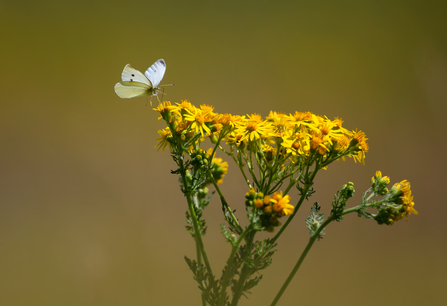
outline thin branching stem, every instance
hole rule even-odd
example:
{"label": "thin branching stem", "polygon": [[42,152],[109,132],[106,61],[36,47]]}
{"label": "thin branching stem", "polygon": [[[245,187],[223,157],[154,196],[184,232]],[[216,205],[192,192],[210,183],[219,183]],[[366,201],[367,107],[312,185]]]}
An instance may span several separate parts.
{"label": "thin branching stem", "polygon": [[[242,289],[244,285],[245,281],[249,275],[249,269],[250,269],[244,262],[242,266],[240,276],[237,283],[236,287],[234,291],[233,300],[232,298],[231,306],[236,306],[238,303],[242,294]],[[251,251],[253,243],[254,238],[256,233],[257,232],[253,231],[251,233],[247,235],[246,242],[246,247],[248,256],[251,256]]]}
{"label": "thin branching stem", "polygon": [[231,253],[227,262],[227,267],[221,283],[221,289],[219,299],[219,306],[224,306],[225,303],[226,291],[229,280],[228,280],[232,267],[235,255],[238,249],[240,244],[244,239],[247,234],[251,231],[252,231],[251,225],[245,229],[239,237],[237,241],[233,244]]}
{"label": "thin branching stem", "polygon": [[293,278],[300,267],[306,256],[313,245],[315,241],[319,236],[320,232],[331,222],[334,220],[331,215],[324,223],[321,224],[321,225],[315,233],[311,237],[306,247],[295,265],[285,282],[276,296],[274,300],[271,304],[271,306],[272,306],[276,305],[279,300],[284,292],[287,288]]}
{"label": "thin branching stem", "polygon": [[212,183],[219,195],[221,200],[222,205],[223,205],[230,215],[234,223],[237,225],[238,229],[238,230],[242,231],[242,228],[239,223],[237,219],[229,205],[221,191],[217,183],[214,178],[209,171],[208,174]]}
{"label": "thin branching stem", "polygon": [[[184,186],[185,195],[187,200],[189,210],[193,224],[196,244],[196,246],[200,251],[200,255],[201,253],[206,267],[209,274],[209,281],[217,292],[217,285],[215,284],[214,277],[205,249],[201,236],[198,224],[197,217],[195,210],[193,206],[194,204],[192,200],[191,193],[186,175],[186,171],[183,160],[183,156],[179,156],[178,160],[180,171],[182,178]],[[199,256],[198,259],[199,261]]]}

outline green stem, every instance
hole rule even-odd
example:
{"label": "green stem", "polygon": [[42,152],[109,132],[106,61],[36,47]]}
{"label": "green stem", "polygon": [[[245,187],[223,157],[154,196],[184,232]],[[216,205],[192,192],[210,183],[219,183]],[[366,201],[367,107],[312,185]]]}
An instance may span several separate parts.
{"label": "green stem", "polygon": [[[319,169],[317,164],[316,167],[309,179],[309,181],[305,186],[305,187],[297,204],[295,207],[293,214],[291,215],[290,216],[272,240],[272,243],[276,243],[275,242],[280,236],[288,226],[298,211],[304,200],[307,196],[307,193],[312,185],[313,185],[313,181]],[[308,173],[308,169],[306,169],[306,173]]]}
{"label": "green stem", "polygon": [[256,146],[258,149],[253,155],[254,155],[256,162],[257,166],[258,164],[259,180],[260,184],[259,182],[258,188],[260,188],[260,186],[264,186],[265,181],[266,177],[265,175],[266,171],[266,168],[268,168],[268,165],[260,160],[259,157],[260,156],[264,157],[263,153],[258,151],[260,150],[259,149],[258,146]]}
{"label": "green stem", "polygon": [[187,201],[189,210],[193,224],[196,244],[196,248],[203,257],[207,270],[209,274],[209,281],[213,286],[216,293],[217,291],[217,286],[214,281],[214,275],[211,268],[201,237],[200,233],[196,214],[193,206],[194,204],[191,197],[191,192],[189,189],[188,183],[186,175],[186,169],[184,168],[183,157],[181,154],[178,159],[179,161],[180,172],[183,180],[185,194]]}
{"label": "green stem", "polygon": [[240,244],[246,235],[252,230],[251,225],[245,229],[239,237],[235,244],[232,246],[232,250],[228,260],[224,276],[223,277],[221,283],[221,290],[219,300],[219,306],[223,306],[225,303],[226,291],[228,282],[228,278],[232,269],[233,261],[234,261],[234,257],[238,249],[239,244]]}
{"label": "green stem", "polygon": [[247,177],[244,170],[243,163],[241,158],[241,154],[239,154],[239,152],[237,148],[236,149],[238,158],[234,157],[233,146],[231,146],[232,151],[230,155],[233,159],[235,161],[244,177],[245,181],[246,182],[248,187],[250,188],[250,182]]}
{"label": "green stem", "polygon": [[257,179],[253,170],[253,164],[250,157],[250,161],[243,151],[240,151],[246,163],[248,169],[252,177],[254,183],[257,187],[259,190],[260,186],[260,185]]}
{"label": "green stem", "polygon": [[[293,176],[290,180],[288,185],[284,191],[284,195],[287,195],[291,188],[296,184],[297,180],[298,179],[294,179]],[[288,174],[287,178],[289,176]]]}
{"label": "green stem", "polygon": [[240,232],[242,232],[242,228],[239,223],[232,210],[228,204],[225,198],[217,184],[214,178],[210,172],[208,170],[208,174],[211,180],[211,181],[219,195],[221,200],[222,205],[225,207],[226,211],[228,211],[234,223],[237,224],[238,230],[240,230]]}
{"label": "green stem", "polygon": [[306,186],[296,206],[295,207],[294,213],[290,216],[274,237],[272,240],[272,243],[275,243],[276,241],[284,231],[290,223],[304,200],[310,187],[310,185],[306,185]]}
{"label": "green stem", "polygon": [[285,282],[276,296],[274,300],[271,305],[272,306],[276,305],[279,300],[291,281],[300,267],[305,258],[312,246],[315,241],[318,237],[320,233],[329,223],[333,221],[332,215],[322,224],[310,239],[309,242],[301,255],[286,281]]}
{"label": "green stem", "polygon": [[[196,241],[196,251],[197,261],[198,265],[202,265],[202,258],[200,248],[198,243]],[[201,298],[202,302],[202,306],[206,306],[207,305],[205,297],[202,291]],[[194,196],[194,204],[197,208],[198,206],[198,201],[197,196]]]}
{"label": "green stem", "polygon": [[[319,236],[320,232],[325,229],[325,227],[334,220],[334,216],[331,215],[326,221],[322,223],[316,232],[311,237],[309,242],[304,250],[295,266],[289,275],[289,276],[281,288],[271,305],[272,306],[276,305],[278,301],[295,275],[315,241]],[[342,214],[343,215],[359,211],[363,207],[360,205],[344,210]],[[370,207],[374,205],[366,205],[366,207]]]}
{"label": "green stem", "polygon": [[[244,262],[241,269],[241,273],[236,286],[231,304],[231,306],[235,306],[237,305],[241,295],[242,295],[242,289],[246,279],[249,275],[250,269]],[[251,256],[251,251],[253,243],[254,238],[256,233],[254,230],[253,232],[249,234],[246,240],[246,242],[247,256]]]}
{"label": "green stem", "polygon": [[[262,190],[265,194],[269,194],[270,192],[270,187],[273,182],[272,180],[278,166],[278,165],[282,165],[282,162],[279,162],[280,151],[280,146],[277,142],[276,146],[277,144],[276,154],[270,164],[265,157],[260,147],[258,148],[263,157],[263,159],[269,172],[269,174],[267,182],[267,186],[265,186],[264,190]],[[265,184],[261,185],[264,186],[264,185]]]}

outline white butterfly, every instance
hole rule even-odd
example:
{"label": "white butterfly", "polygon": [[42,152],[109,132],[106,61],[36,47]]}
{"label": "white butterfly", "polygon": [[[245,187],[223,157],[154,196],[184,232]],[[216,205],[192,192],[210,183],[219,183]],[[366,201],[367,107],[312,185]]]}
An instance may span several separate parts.
{"label": "white butterfly", "polygon": [[161,93],[158,89],[159,84],[163,77],[165,73],[166,69],[166,64],[163,59],[159,59],[150,67],[146,71],[144,75],[139,71],[134,68],[128,64],[124,67],[122,74],[122,82],[117,82],[114,88],[117,95],[121,98],[132,98],[141,96],[146,95],[151,96],[155,96]]}

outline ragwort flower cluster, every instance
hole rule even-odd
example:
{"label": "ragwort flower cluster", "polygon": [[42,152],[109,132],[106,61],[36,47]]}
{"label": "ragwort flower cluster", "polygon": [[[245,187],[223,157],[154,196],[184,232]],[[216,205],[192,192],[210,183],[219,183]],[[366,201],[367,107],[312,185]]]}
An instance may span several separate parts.
{"label": "ragwort flower cluster", "polygon": [[325,117],[308,112],[297,112],[288,115],[271,111],[265,120],[258,114],[244,116],[214,113],[214,107],[207,105],[201,105],[199,109],[186,100],[179,104],[173,106],[169,101],[165,101],[155,109],[169,125],[166,129],[159,131],[161,137],[158,141],[158,147],[164,150],[168,144],[172,144],[173,131],[186,143],[200,133],[201,137],[196,143],[202,142],[206,138],[210,138],[214,143],[224,140],[231,146],[235,146],[240,150],[252,153],[261,153],[273,159],[273,155],[294,164],[303,159],[321,159],[325,165],[336,159],[348,156],[364,164],[365,154],[369,149],[366,136],[362,131],[350,131],[342,127],[343,120],[337,118],[332,121]]}
{"label": "ragwort flower cluster", "polygon": [[[271,111],[265,119],[257,113],[244,116],[216,113],[211,105],[195,106],[186,100],[174,105],[166,100],[153,109],[160,113],[159,119],[164,119],[169,126],[159,132],[160,137],[156,146],[164,151],[169,145],[171,151],[190,156],[192,162],[197,161],[198,156],[203,157],[202,143],[208,138],[214,146],[207,154],[215,161],[208,164],[210,169],[223,161],[214,157],[216,150],[220,149],[234,160],[241,171],[250,190],[255,190],[271,200],[262,199],[263,202],[274,203],[259,207],[259,197],[247,199],[246,203],[252,220],[260,229],[272,231],[272,227],[280,225],[278,218],[293,214],[293,210],[288,203],[291,198],[287,194],[294,185],[302,192],[311,192],[312,179],[320,169],[326,169],[331,162],[348,157],[364,164],[365,156],[369,149],[366,136],[362,131],[349,131],[342,126],[343,122],[339,117],[331,120],[324,116],[319,116],[310,112],[296,112],[292,114],[285,114]],[[287,209],[275,211],[274,207],[278,207],[278,203],[282,203],[287,199]],[[224,170],[215,183],[221,183],[229,165],[225,164]],[[279,190],[285,184],[285,190]]]}
{"label": "ragwort flower cluster", "polygon": [[380,224],[384,224],[391,225],[405,217],[407,221],[410,214],[414,214],[417,215],[418,213],[414,208],[414,203],[410,183],[406,180],[394,184],[390,190],[385,187],[389,184],[390,180],[388,176],[382,177],[382,172],[377,171],[374,177],[372,177],[371,184],[374,195],[382,195],[383,197],[381,201],[374,202],[373,206],[378,207],[378,212],[376,215],[372,215],[375,220]]}

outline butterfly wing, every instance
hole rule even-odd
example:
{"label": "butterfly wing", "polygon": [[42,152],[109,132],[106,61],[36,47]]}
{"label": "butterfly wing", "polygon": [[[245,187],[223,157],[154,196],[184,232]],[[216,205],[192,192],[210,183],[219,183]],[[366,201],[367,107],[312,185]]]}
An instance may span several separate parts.
{"label": "butterfly wing", "polygon": [[150,67],[146,70],[145,74],[146,78],[150,81],[153,87],[157,87],[161,81],[165,73],[166,69],[166,64],[164,60],[163,59],[159,59]]}
{"label": "butterfly wing", "polygon": [[142,73],[131,66],[132,65],[127,64],[124,68],[124,69],[122,73],[122,81],[135,82],[137,82],[145,84],[151,87],[152,87],[153,82],[152,84]]}
{"label": "butterfly wing", "polygon": [[125,81],[116,83],[114,88],[117,95],[121,98],[132,98],[141,96],[146,95],[150,95],[152,91],[151,92],[152,87],[149,86],[149,85],[138,82],[129,81]]}

